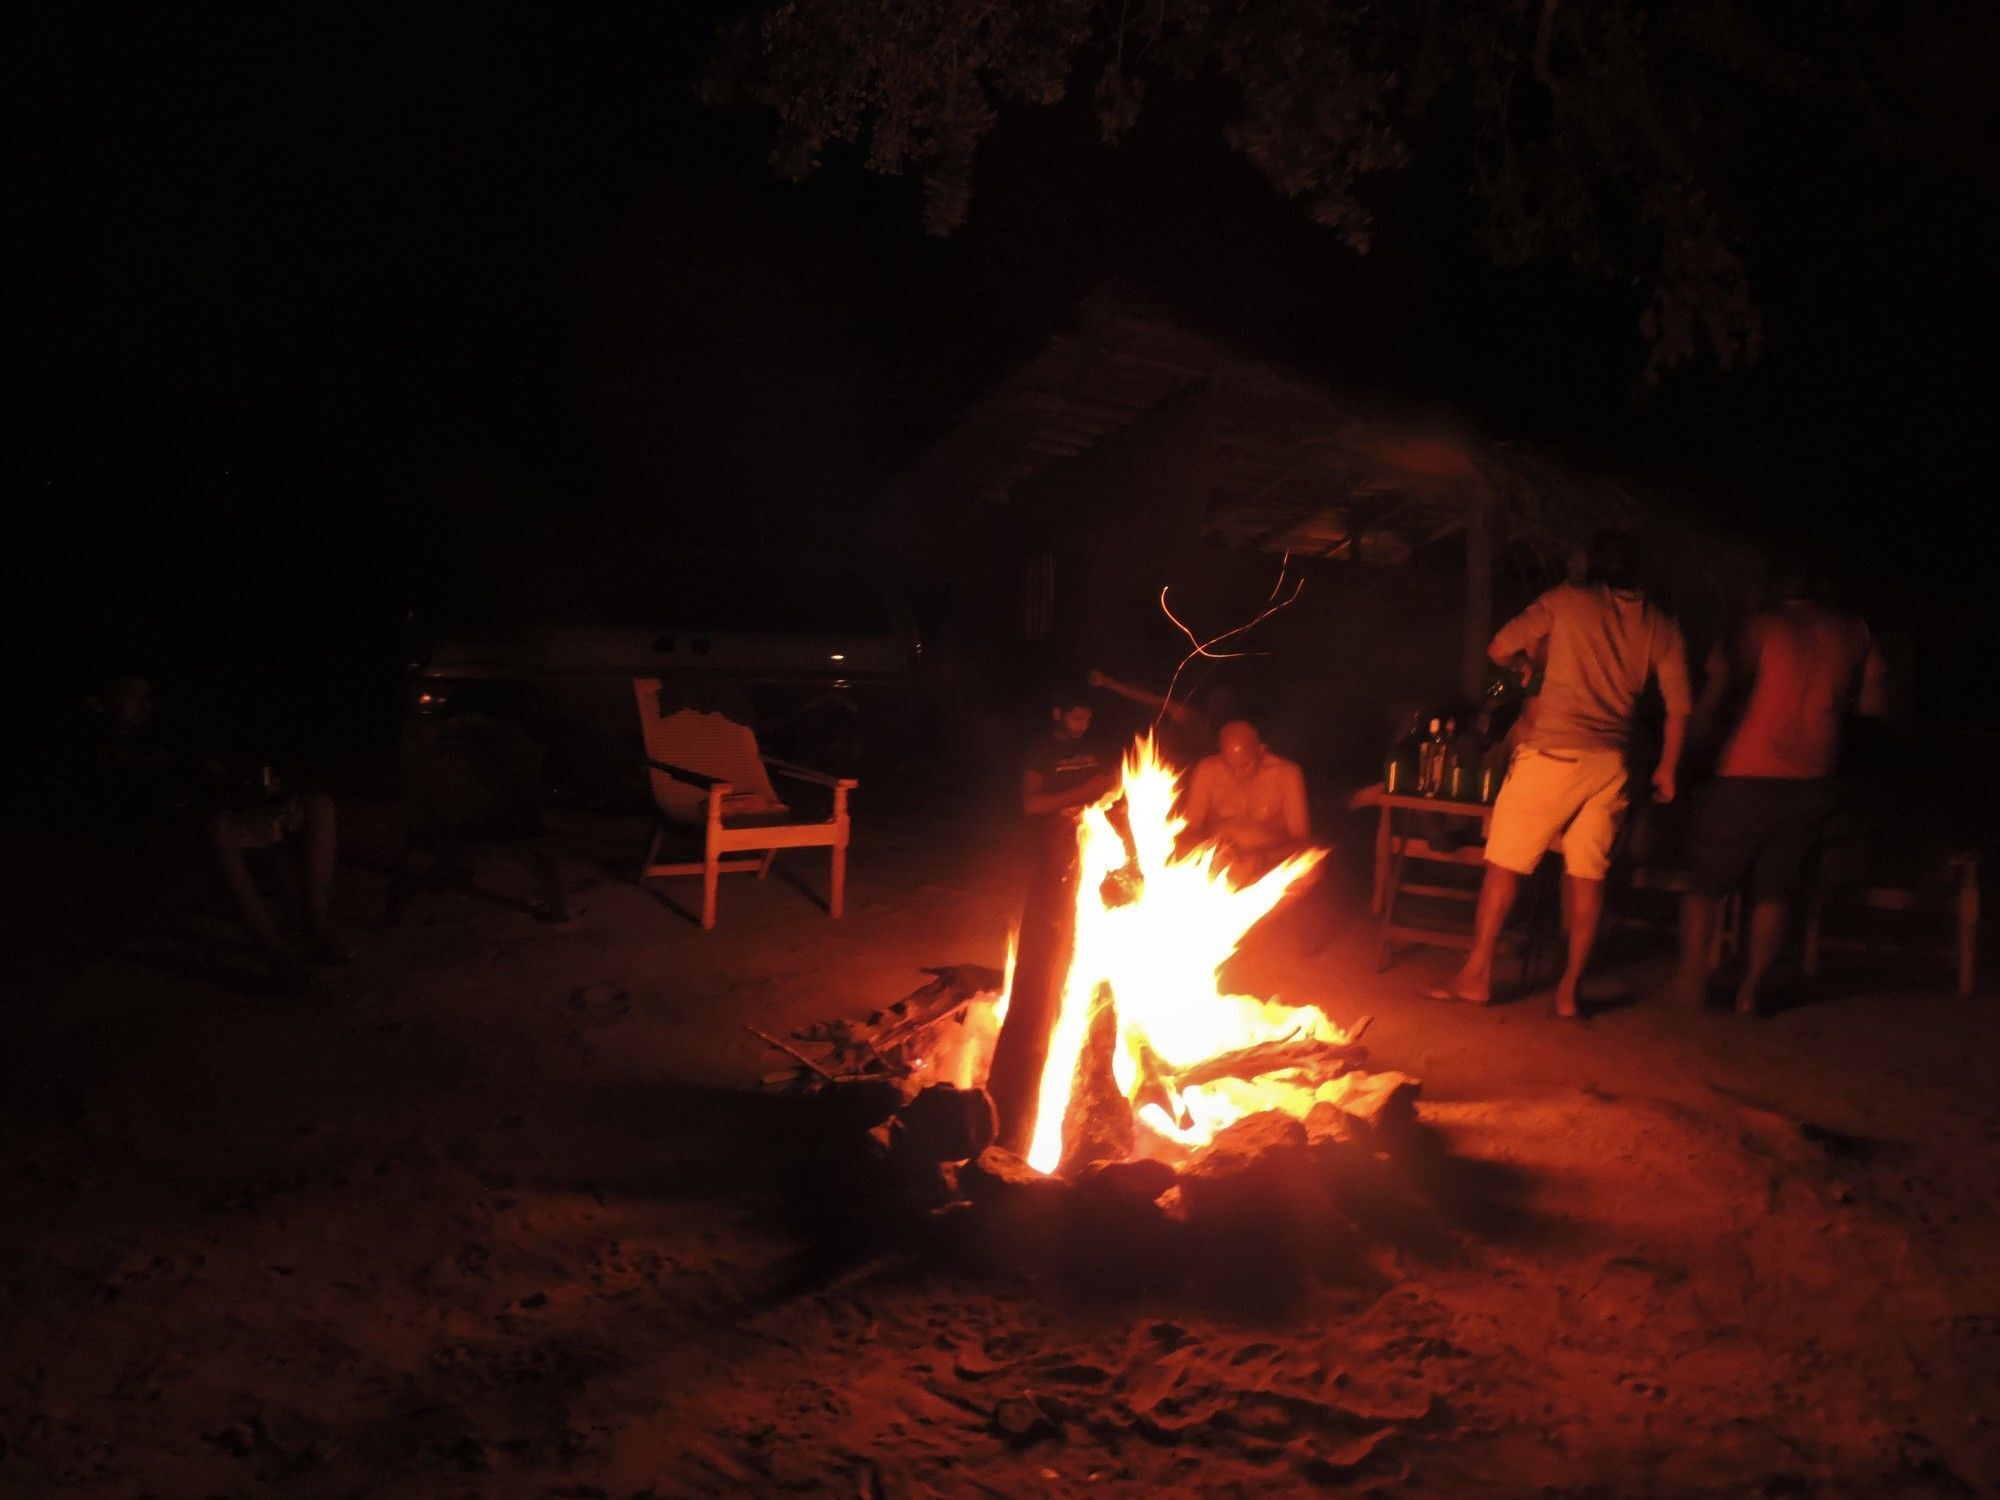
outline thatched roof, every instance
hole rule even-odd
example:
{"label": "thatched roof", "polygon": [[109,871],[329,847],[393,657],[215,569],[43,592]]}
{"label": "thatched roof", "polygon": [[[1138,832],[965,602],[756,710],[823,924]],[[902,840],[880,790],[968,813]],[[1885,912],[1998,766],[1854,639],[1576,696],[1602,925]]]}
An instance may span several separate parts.
{"label": "thatched roof", "polygon": [[1572,472],[1523,445],[1481,443],[1441,415],[1391,407],[1240,353],[1185,326],[1128,288],[1114,283],[1084,300],[1072,330],[1059,334],[979,399],[892,489],[882,517],[892,529],[956,529],[1006,506],[1039,481],[1172,405],[1176,422],[1197,405],[1212,437],[1211,481],[1202,525],[1209,535],[1239,547],[1395,563],[1462,530],[1473,507],[1491,503],[1499,542],[1526,548],[1544,562],[1557,562],[1570,545],[1603,525],[1639,525],[1648,510],[1620,485]]}

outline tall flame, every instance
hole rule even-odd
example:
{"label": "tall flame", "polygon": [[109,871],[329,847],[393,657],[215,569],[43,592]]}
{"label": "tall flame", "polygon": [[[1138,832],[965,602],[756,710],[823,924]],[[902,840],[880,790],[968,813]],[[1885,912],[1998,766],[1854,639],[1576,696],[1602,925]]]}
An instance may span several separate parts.
{"label": "tall flame", "polygon": [[[1113,1077],[1148,1130],[1187,1147],[1204,1143],[1224,1126],[1253,1112],[1276,1108],[1303,1115],[1316,1091],[1277,1075],[1248,1080],[1224,1078],[1180,1088],[1165,1080],[1195,1064],[1247,1046],[1305,1036],[1339,1042],[1345,1035],[1314,1007],[1288,1007],[1220,991],[1218,974],[1244,938],[1324,856],[1319,849],[1295,855],[1239,889],[1217,867],[1217,849],[1208,843],[1180,856],[1175,851],[1186,822],[1173,813],[1180,777],[1160,760],[1150,735],[1126,755],[1120,790],[1084,812],[1078,830],[1080,864],[1075,945],[1050,1042],[1027,1162],[1041,1172],[1054,1172],[1062,1157],[1064,1124],[1080,1054],[1102,993],[1117,1008]],[[1137,869],[1113,884],[1134,898],[1107,902],[1103,888],[1130,862]],[[1126,810],[1131,849],[1109,815],[1120,794]]]}

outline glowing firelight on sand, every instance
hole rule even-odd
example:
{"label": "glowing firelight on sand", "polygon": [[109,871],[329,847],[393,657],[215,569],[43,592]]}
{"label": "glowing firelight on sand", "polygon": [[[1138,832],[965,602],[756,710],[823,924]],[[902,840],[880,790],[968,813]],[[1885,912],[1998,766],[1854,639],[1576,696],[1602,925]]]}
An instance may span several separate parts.
{"label": "glowing firelight on sand", "polygon": [[[1101,987],[1117,1012],[1112,1074],[1143,1129],[1183,1147],[1200,1146],[1226,1125],[1253,1113],[1276,1109],[1303,1116],[1318,1098],[1338,1098],[1344,1090],[1339,1080],[1313,1087],[1273,1073],[1251,1080],[1227,1077],[1177,1088],[1170,1078],[1199,1062],[1247,1047],[1306,1037],[1340,1044],[1347,1036],[1315,1007],[1293,1008],[1219,990],[1218,973],[1246,935],[1324,856],[1315,849],[1288,859],[1241,889],[1232,888],[1207,843],[1178,858],[1173,851],[1186,823],[1173,812],[1179,776],[1160,760],[1150,736],[1138,742],[1124,761],[1121,790],[1083,812],[1078,832],[1081,862],[1074,952],[1050,1042],[1028,1162],[1044,1174],[1056,1170],[1063,1153],[1063,1127],[1078,1064]],[[1127,866],[1136,859],[1136,899],[1106,903],[1105,880]],[[1108,815],[1121,794],[1128,814],[1131,850]]]}

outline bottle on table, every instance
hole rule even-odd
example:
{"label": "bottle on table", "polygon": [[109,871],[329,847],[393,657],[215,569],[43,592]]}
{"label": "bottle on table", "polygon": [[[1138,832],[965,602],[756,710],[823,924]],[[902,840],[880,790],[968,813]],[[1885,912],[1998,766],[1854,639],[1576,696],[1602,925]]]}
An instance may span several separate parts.
{"label": "bottle on table", "polygon": [[1442,795],[1451,801],[1470,802],[1477,800],[1480,783],[1480,770],[1484,757],[1484,741],[1476,729],[1470,726],[1460,733],[1454,721],[1447,720],[1448,751]]}
{"label": "bottle on table", "polygon": [[1384,762],[1384,790],[1391,795],[1408,795],[1414,791],[1419,778],[1421,746],[1423,742],[1421,714],[1413,714],[1405,731],[1392,745]]}
{"label": "bottle on table", "polygon": [[1449,745],[1442,718],[1434,717],[1429,720],[1429,733],[1421,744],[1417,792],[1421,795],[1432,797],[1438,796],[1442,790]]}

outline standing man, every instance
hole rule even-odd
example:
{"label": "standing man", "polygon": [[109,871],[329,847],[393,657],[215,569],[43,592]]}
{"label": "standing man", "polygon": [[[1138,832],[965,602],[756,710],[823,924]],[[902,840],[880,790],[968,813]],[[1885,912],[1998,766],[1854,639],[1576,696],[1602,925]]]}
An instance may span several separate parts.
{"label": "standing man", "polygon": [[1111,760],[1092,737],[1093,708],[1082,687],[1067,686],[1052,699],[1050,731],[1036,740],[1024,760],[1020,807],[1032,830],[1033,868],[1019,936],[1009,1010],[996,1043],[987,1086],[996,1108],[999,1144],[1021,1154],[1029,1147],[1044,1064],[1073,944],[1078,875],[1078,822],[1084,809],[1109,795],[1118,783]]}
{"label": "standing man", "polygon": [[1599,925],[1612,846],[1627,807],[1628,751],[1635,703],[1649,678],[1657,680],[1666,711],[1664,742],[1651,787],[1658,801],[1671,802],[1691,704],[1684,646],[1677,623],[1644,598],[1638,587],[1638,548],[1630,534],[1606,531],[1588,544],[1585,582],[1551,588],[1496,634],[1487,651],[1497,666],[1509,667],[1546,649],[1542,692],[1532,721],[1516,749],[1492,816],[1470,954],[1439,997],[1489,1004],[1494,953],[1523,876],[1531,874],[1553,842],[1561,841],[1569,914],[1566,965],[1555,995],[1556,1015],[1579,1017],[1578,987]]}
{"label": "standing man", "polygon": [[1189,838],[1214,840],[1233,864],[1257,875],[1304,848],[1311,834],[1303,773],[1296,763],[1268,751],[1256,727],[1244,720],[1225,724],[1219,734],[1219,751],[1200,760],[1192,773],[1183,808]]}
{"label": "standing man", "polygon": [[1677,998],[1693,1007],[1705,1003],[1707,960],[1721,900],[1747,883],[1750,902],[1746,964],[1735,1002],[1738,1014],[1758,1014],[1762,986],[1783,942],[1792,898],[1833,801],[1833,777],[1843,717],[1850,711],[1877,716],[1885,712],[1885,664],[1862,620],[1818,601],[1814,571],[1801,555],[1780,555],[1773,570],[1773,604],[1750,619],[1731,650],[1719,643],[1709,659],[1701,709],[1712,713],[1732,683],[1748,684],[1739,717],[1719,756],[1716,779],[1706,790],[1694,827],[1693,888],[1683,899]]}

